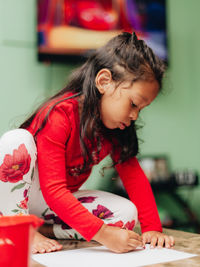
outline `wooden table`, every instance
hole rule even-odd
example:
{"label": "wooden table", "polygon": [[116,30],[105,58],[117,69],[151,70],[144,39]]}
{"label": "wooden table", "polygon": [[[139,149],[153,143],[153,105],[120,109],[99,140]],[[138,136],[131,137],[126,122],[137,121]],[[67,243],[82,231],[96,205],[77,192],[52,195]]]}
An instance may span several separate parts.
{"label": "wooden table", "polygon": [[[200,266],[200,234],[196,234],[180,231],[174,230],[164,229],[164,233],[168,234],[169,235],[173,235],[175,238],[175,247],[173,247],[177,250],[195,254],[199,255],[198,256],[187,259],[175,261],[167,263],[163,263],[151,265],[147,265],[150,267],[176,267],[174,266],[195,267]],[[61,240],[63,241],[58,241],[63,244],[63,248],[64,250],[68,250],[82,248],[93,246],[97,246],[100,245],[93,241],[89,242],[84,241],[68,240]],[[29,267],[43,267],[43,265],[36,263],[32,261],[31,266]]]}

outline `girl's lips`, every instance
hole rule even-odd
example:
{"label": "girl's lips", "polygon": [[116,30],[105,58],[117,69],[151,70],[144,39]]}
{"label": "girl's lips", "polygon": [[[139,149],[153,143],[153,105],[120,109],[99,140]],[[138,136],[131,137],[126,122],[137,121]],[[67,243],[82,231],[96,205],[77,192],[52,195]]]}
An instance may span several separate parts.
{"label": "girl's lips", "polygon": [[119,127],[121,130],[124,130],[126,126],[124,123],[120,122]]}

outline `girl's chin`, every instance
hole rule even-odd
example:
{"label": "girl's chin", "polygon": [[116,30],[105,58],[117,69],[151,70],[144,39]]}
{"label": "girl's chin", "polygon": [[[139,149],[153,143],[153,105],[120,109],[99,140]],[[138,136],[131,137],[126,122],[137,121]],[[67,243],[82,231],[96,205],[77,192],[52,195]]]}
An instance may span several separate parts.
{"label": "girl's chin", "polygon": [[[102,120],[102,122],[104,126],[105,127],[110,130],[119,129],[121,128],[119,127],[123,125],[119,125],[119,123],[115,122],[108,122],[110,121],[103,122]],[[124,127],[125,126],[121,127],[124,128]]]}
{"label": "girl's chin", "polygon": [[118,128],[119,127],[108,125],[103,123],[103,124],[105,127],[106,128],[110,130],[113,130]]}
{"label": "girl's chin", "polygon": [[123,130],[125,127],[112,126],[108,126],[104,124],[105,127],[110,130],[114,130],[118,129]]}

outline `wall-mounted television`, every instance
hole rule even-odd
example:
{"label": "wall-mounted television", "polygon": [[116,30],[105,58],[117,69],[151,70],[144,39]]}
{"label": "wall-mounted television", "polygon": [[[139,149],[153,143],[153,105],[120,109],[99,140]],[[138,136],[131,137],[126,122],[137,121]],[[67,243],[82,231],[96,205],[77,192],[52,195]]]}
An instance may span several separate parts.
{"label": "wall-mounted television", "polygon": [[40,61],[52,61],[69,62],[70,60],[79,61],[87,57],[91,51],[101,46],[114,36],[121,32],[126,31],[131,32],[135,31],[139,39],[144,39],[159,57],[168,62],[166,24],[166,0],[37,0],[37,23],[38,45],[38,55]]}

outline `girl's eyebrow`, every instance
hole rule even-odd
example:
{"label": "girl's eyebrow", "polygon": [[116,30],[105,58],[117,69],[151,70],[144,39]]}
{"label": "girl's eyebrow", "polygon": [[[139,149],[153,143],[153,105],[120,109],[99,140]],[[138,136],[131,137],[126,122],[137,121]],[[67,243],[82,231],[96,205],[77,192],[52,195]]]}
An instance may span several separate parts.
{"label": "girl's eyebrow", "polygon": [[144,100],[146,102],[149,100],[143,96],[139,94],[137,95]]}

